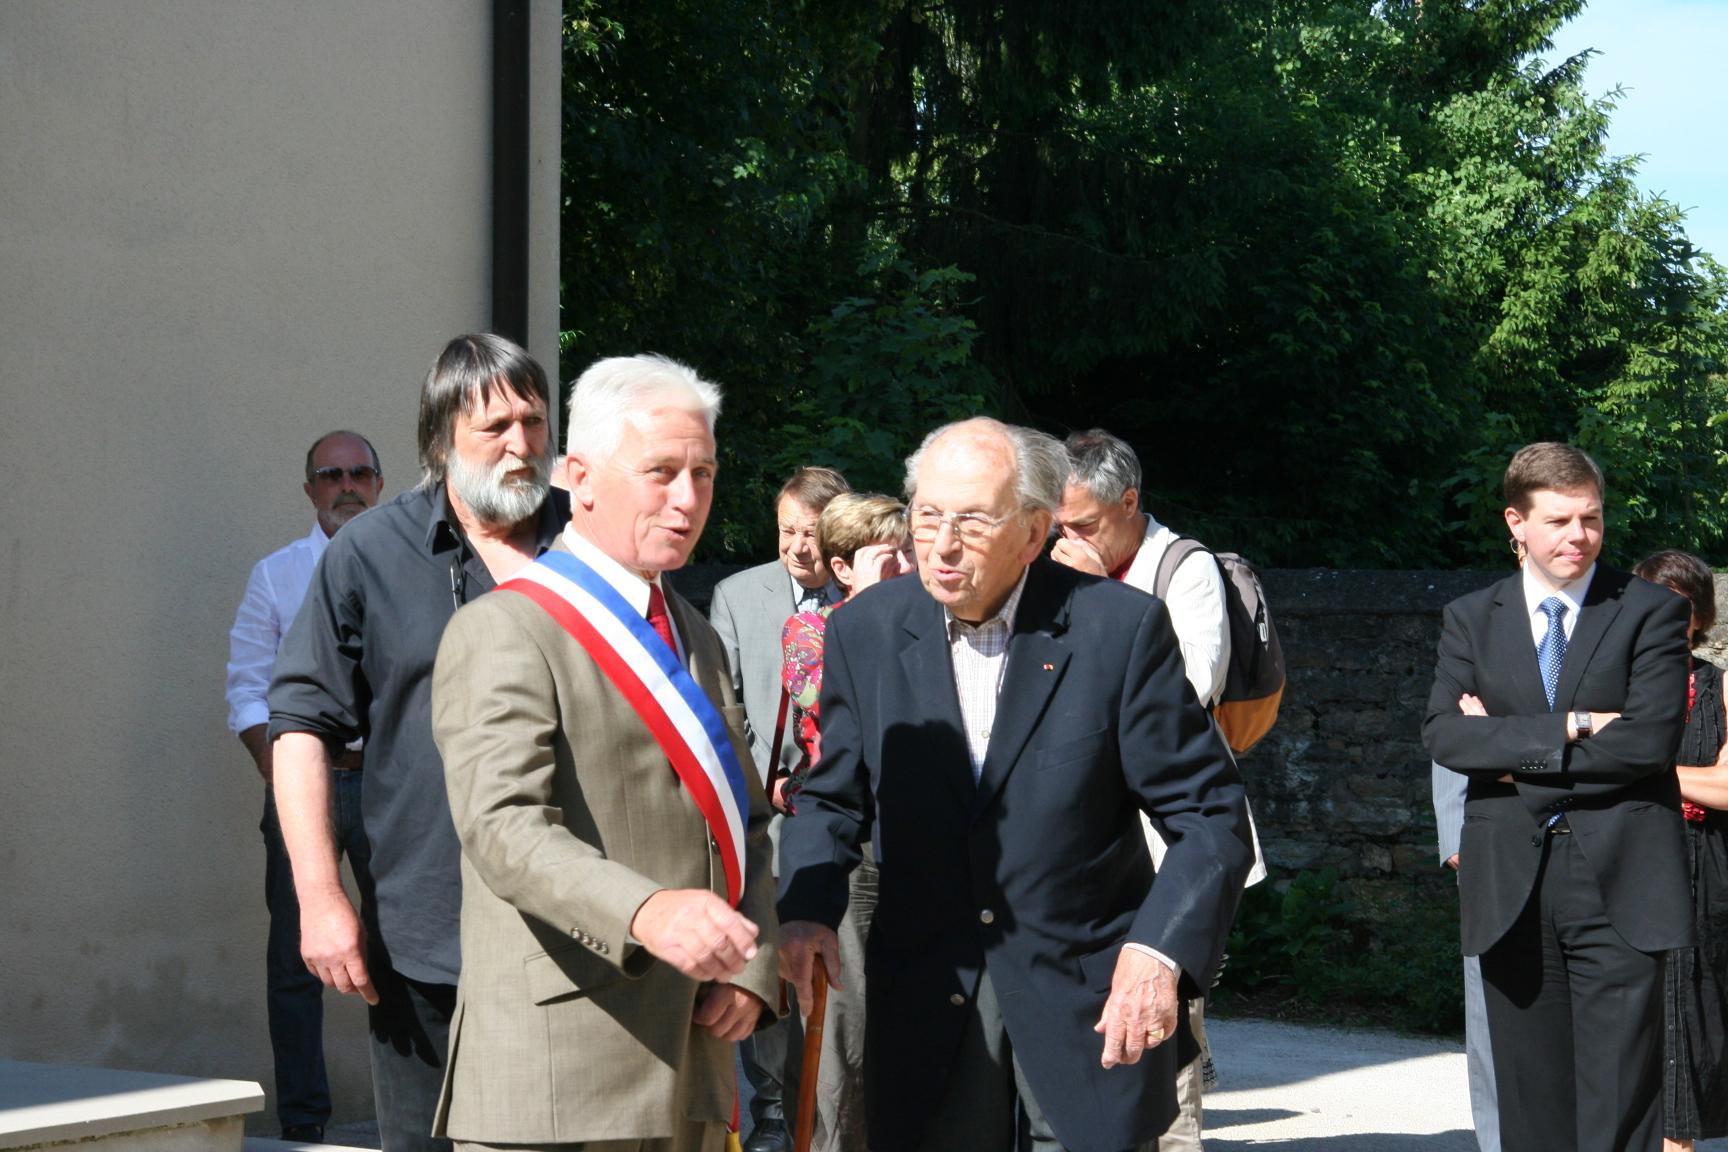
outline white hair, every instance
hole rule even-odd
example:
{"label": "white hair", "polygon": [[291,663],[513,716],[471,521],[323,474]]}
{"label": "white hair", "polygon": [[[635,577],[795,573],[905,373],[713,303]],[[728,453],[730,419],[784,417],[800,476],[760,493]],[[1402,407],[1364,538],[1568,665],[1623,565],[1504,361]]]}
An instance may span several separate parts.
{"label": "white hair", "polygon": [[712,435],[720,413],[722,399],[719,388],[679,362],[652,353],[632,356],[601,359],[585,370],[572,386],[565,452],[597,464],[609,459],[622,439],[625,422],[630,416],[665,406],[699,414]]}
{"label": "white hair", "polygon": [[1061,442],[1048,434],[1026,427],[1007,424],[987,417],[976,417],[946,424],[930,432],[905,462],[905,495],[910,502],[916,490],[920,465],[928,449],[938,440],[950,432],[969,426],[1000,436],[1008,447],[1014,472],[1016,500],[1021,508],[1054,513],[1060,505],[1068,469],[1068,456]]}

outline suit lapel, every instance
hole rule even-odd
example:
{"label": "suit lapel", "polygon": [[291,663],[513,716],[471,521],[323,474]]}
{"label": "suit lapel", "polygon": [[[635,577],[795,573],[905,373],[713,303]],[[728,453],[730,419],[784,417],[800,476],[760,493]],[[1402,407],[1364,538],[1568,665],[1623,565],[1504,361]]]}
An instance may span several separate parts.
{"label": "suit lapel", "polygon": [[720,698],[714,687],[723,677],[705,661],[695,642],[696,630],[699,626],[696,614],[680,594],[673,593],[667,596],[668,609],[673,621],[680,644],[683,649],[685,666],[692,678],[710,699],[717,702]]}
{"label": "suit lapel", "polygon": [[930,723],[933,731],[954,732],[960,756],[932,756],[929,762],[963,809],[970,805],[976,790],[971,777],[971,765],[965,751],[965,729],[960,710],[947,634],[945,614],[933,599],[919,598],[904,624],[909,640],[900,653],[900,660],[921,716]]}
{"label": "suit lapel", "polygon": [[764,596],[761,604],[765,616],[771,617],[779,614],[782,622],[794,612],[797,599],[796,585],[787,569],[781,564],[776,563],[776,572],[771,573],[764,585]]}
{"label": "suit lapel", "polygon": [[1496,701],[1486,701],[1490,714],[1534,715],[1550,711],[1544,690],[1520,574],[1516,574],[1500,583],[1490,616],[1488,634],[1492,655],[1479,679],[1479,683],[1498,673],[1509,677],[1512,699],[1508,708]]}
{"label": "suit lapel", "polygon": [[1038,564],[1033,564],[1016,616],[1006,656],[1007,663],[989,742],[971,814],[974,819],[990,803],[1016,765],[1069,663],[1069,650],[1057,637],[1067,629],[1069,604],[1067,596],[1048,587]]}
{"label": "suit lapel", "polygon": [[1621,594],[1626,582],[1614,578],[1619,574],[1598,566],[1591,580],[1583,602],[1578,620],[1568,641],[1556,696],[1556,710],[1569,710],[1584,673],[1605,633],[1622,606]]}

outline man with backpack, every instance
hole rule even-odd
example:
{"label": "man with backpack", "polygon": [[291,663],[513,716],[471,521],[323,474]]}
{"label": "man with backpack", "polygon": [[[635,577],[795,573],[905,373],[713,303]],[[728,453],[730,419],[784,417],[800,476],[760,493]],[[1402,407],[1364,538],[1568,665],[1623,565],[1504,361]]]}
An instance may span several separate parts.
{"label": "man with backpack", "polygon": [[[1282,659],[1251,569],[1242,564],[1256,603],[1248,609],[1239,590],[1233,590],[1218,556],[1160,523],[1140,503],[1141,465],[1131,446],[1101,428],[1068,436],[1069,473],[1056,521],[1059,532],[1051,558],[1079,570],[1121,581],[1163,598],[1181,650],[1186,676],[1200,702],[1215,714],[1227,695],[1254,695],[1245,733],[1232,732],[1219,715],[1220,727],[1233,751],[1243,752],[1270,727],[1282,689]],[[1180,1114],[1159,1141],[1159,1152],[1199,1152],[1201,1146],[1203,1069],[1210,1064],[1203,1025],[1203,999],[1196,997],[1188,1003],[1187,1018],[1200,1054],[1178,1070],[1176,1091]],[[1246,882],[1251,885],[1266,876],[1256,837],[1254,867]],[[1163,844],[1147,826],[1155,862],[1162,858]],[[1244,681],[1262,680],[1261,686],[1244,688]],[[1274,693],[1265,689],[1274,678],[1279,686]],[[1233,629],[1232,614],[1245,618]]]}

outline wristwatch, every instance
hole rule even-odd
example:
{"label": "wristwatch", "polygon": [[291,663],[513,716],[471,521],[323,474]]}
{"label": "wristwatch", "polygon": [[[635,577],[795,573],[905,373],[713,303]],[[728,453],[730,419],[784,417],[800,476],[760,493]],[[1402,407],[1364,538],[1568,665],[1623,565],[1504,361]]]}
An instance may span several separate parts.
{"label": "wristwatch", "polygon": [[1576,738],[1580,741],[1589,739],[1593,733],[1593,726],[1591,712],[1581,710],[1572,712],[1572,718],[1576,734]]}

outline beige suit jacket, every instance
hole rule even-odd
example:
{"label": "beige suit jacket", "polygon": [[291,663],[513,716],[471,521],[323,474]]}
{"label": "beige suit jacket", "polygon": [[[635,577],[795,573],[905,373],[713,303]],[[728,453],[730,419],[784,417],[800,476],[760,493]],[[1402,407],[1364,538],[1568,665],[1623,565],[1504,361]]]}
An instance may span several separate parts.
{"label": "beige suit jacket", "polygon": [[[698,984],[626,940],[629,923],[644,899],[662,888],[706,888],[725,896],[724,875],[705,822],[645,725],[575,640],[525,595],[496,591],[462,608],[443,636],[433,680],[433,722],[462,851],[461,980],[434,1134],[487,1143],[549,1143],[669,1137],[675,1120],[730,1121],[735,1097],[732,1048],[691,1023]],[[777,1002],[774,899],[765,834],[768,811],[756,773],[745,771],[750,795],[743,913],[761,927],[760,952],[735,982],[772,1006]],[[741,737],[742,717],[719,641],[701,616],[674,593],[668,602],[694,678],[725,715],[741,765],[751,762]]]}

